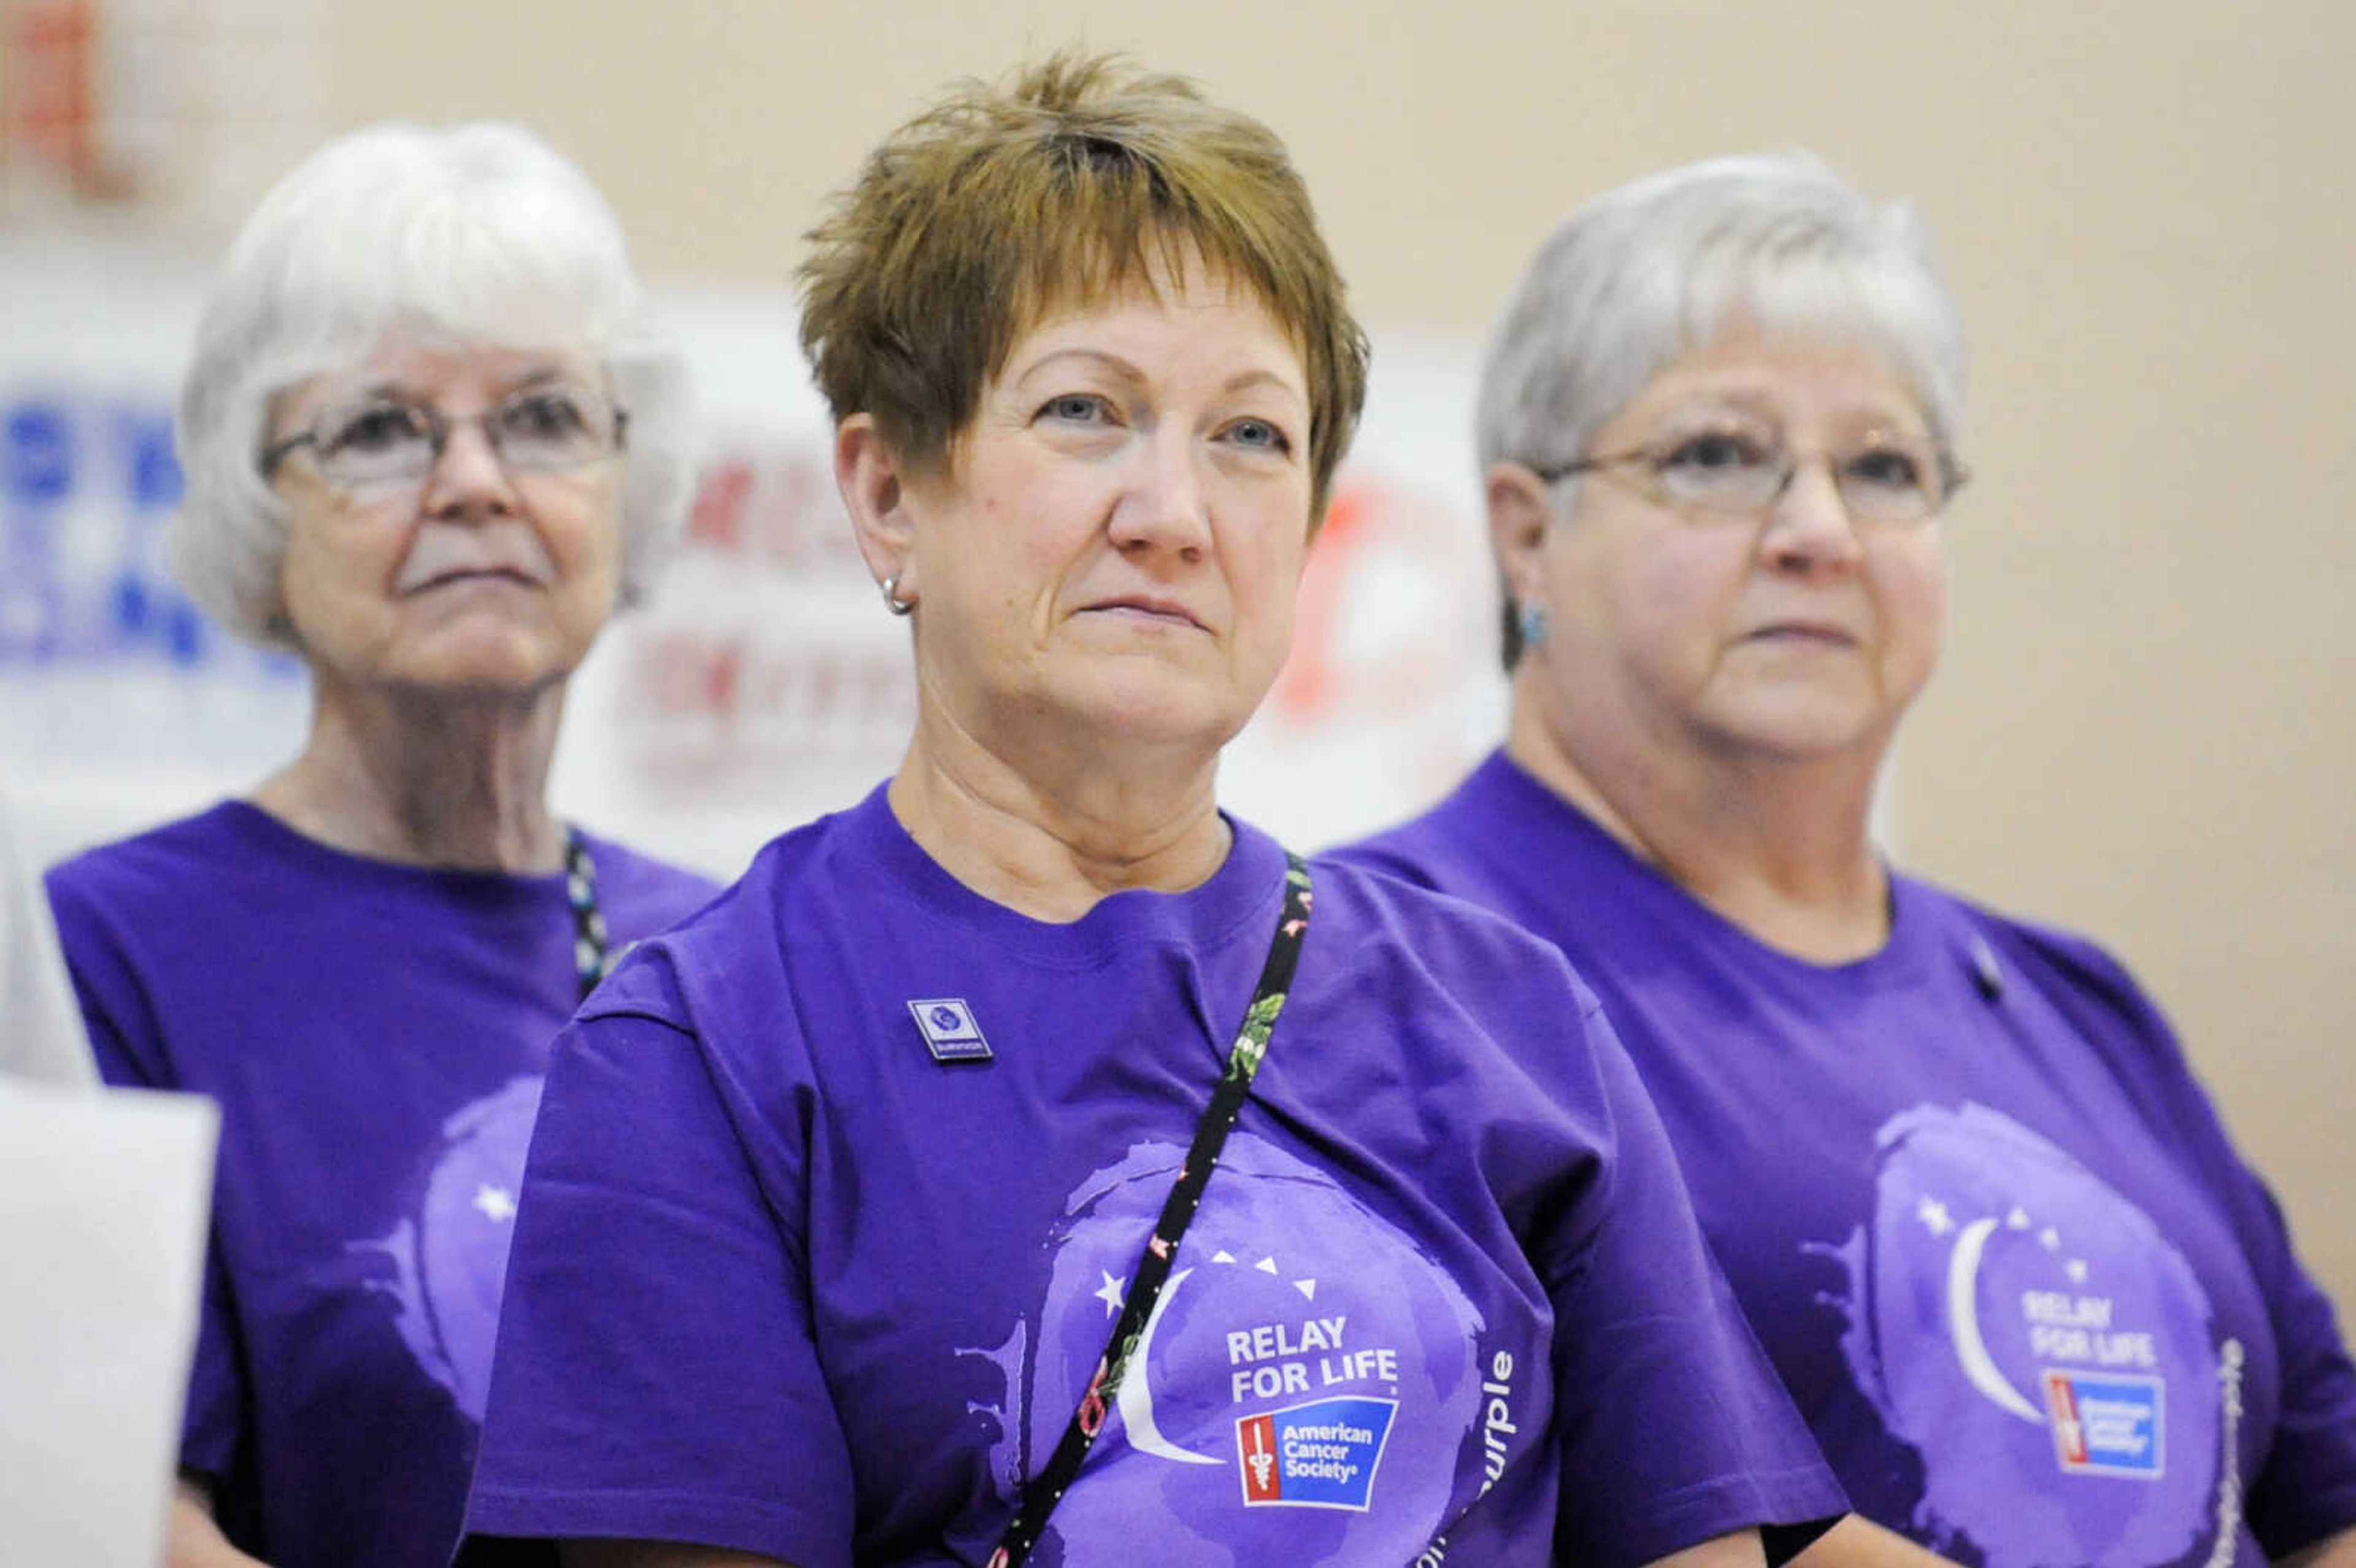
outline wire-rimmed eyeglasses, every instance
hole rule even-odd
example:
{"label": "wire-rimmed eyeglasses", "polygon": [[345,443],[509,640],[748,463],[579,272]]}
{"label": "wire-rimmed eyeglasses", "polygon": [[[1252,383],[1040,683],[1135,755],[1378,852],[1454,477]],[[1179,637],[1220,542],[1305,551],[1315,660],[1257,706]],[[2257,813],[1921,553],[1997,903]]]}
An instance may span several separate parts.
{"label": "wire-rimmed eyeglasses", "polygon": [[628,414],[604,395],[584,386],[540,384],[519,390],[483,412],[454,419],[433,408],[380,397],[327,409],[307,428],[266,448],[260,456],[261,473],[269,479],[292,453],[308,446],[322,475],[333,483],[353,486],[420,481],[435,467],[457,426],[478,425],[502,464],[513,470],[554,473],[584,467],[623,446]]}
{"label": "wire-rimmed eyeglasses", "polygon": [[1710,432],[1549,465],[1530,464],[1532,472],[1548,485],[1580,474],[1624,475],[1645,498],[1672,509],[1752,519],[1769,511],[1786,492],[1803,461],[1823,458],[1847,513],[1859,523],[1897,526],[1919,524],[1938,514],[1969,478],[1968,468],[1930,442],[1878,435],[1851,449],[1800,454],[1782,444],[1729,432]]}

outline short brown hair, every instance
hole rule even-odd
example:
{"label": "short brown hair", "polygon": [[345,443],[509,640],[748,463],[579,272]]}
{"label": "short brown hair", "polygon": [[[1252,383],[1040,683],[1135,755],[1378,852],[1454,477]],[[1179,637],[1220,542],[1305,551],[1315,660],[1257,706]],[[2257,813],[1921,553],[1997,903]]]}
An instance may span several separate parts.
{"label": "short brown hair", "polygon": [[1151,254],[1174,266],[1190,250],[1229,282],[1248,283],[1301,351],[1309,383],[1313,518],[1320,518],[1363,405],[1369,352],[1300,176],[1277,136],[1255,119],[1209,103],[1188,80],[1139,71],[1112,58],[1062,51],[997,85],[969,80],[887,138],[809,235],[814,251],[798,271],[804,288],[801,341],[836,421],[864,411],[900,456],[921,468],[943,462],[977,412],[983,386],[1001,368],[1019,335],[1056,307],[1093,305],[1131,286],[1151,286]]}

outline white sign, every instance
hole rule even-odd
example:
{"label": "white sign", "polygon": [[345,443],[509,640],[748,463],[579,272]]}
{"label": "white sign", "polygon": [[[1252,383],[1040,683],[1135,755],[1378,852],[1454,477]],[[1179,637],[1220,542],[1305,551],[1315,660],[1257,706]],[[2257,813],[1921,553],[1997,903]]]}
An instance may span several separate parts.
{"label": "white sign", "polygon": [[161,1562],[195,1328],[218,1119],[212,1102],[191,1096],[65,1087],[0,1078],[0,1255],[8,1259],[7,1285],[0,1289],[0,1507],[9,1563],[145,1568]]}

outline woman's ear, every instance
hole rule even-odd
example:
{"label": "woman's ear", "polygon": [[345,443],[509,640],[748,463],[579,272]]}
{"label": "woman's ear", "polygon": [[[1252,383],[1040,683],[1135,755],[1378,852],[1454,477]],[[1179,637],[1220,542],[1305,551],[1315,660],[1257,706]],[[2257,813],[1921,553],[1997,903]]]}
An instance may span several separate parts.
{"label": "woman's ear", "polygon": [[907,504],[906,473],[901,460],[885,441],[872,414],[857,412],[837,425],[834,446],[835,476],[862,557],[878,584],[891,582],[898,598],[912,601],[916,594],[914,520]]}
{"label": "woman's ear", "polygon": [[1485,504],[1493,552],[1506,592],[1516,604],[1544,604],[1543,547],[1548,525],[1555,517],[1549,488],[1531,469],[1515,462],[1493,463],[1484,475]]}

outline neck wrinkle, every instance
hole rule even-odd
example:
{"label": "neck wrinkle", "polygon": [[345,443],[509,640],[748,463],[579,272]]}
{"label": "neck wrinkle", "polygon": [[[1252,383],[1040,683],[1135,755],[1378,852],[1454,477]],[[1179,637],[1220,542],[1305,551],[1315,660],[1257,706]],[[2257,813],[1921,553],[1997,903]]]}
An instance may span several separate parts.
{"label": "neck wrinkle", "polygon": [[1199,768],[1105,767],[1098,759],[1071,760],[1051,772],[1001,757],[926,703],[906,754],[886,794],[894,814],[912,839],[945,871],[980,895],[1033,919],[1059,923],[1076,921],[1109,894],[1134,890],[1183,892],[1206,881],[1226,859],[1233,835],[1215,806],[1215,754]]}
{"label": "neck wrinkle", "polygon": [[564,833],[546,807],[546,784],[564,697],[561,682],[522,698],[351,689],[316,670],[313,727],[303,754],[254,790],[252,801],[298,832],[348,852],[404,864],[519,874],[544,873],[562,869]]}
{"label": "neck wrinkle", "polygon": [[1874,767],[1846,758],[1798,762],[1775,759],[1702,760],[1682,768],[1642,746],[1586,744],[1578,759],[1518,680],[1505,751],[1518,766],[1695,899],[1765,946],[1811,964],[1853,963],[1879,952],[1890,937],[1890,876],[1873,848],[1869,827]]}

